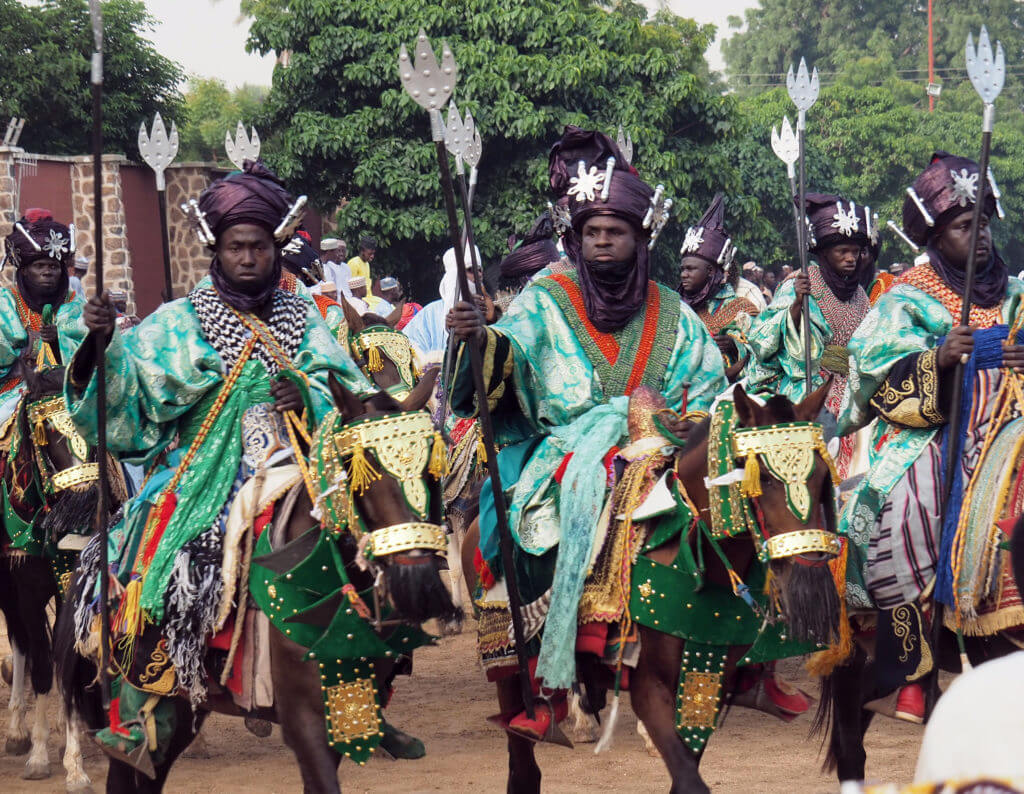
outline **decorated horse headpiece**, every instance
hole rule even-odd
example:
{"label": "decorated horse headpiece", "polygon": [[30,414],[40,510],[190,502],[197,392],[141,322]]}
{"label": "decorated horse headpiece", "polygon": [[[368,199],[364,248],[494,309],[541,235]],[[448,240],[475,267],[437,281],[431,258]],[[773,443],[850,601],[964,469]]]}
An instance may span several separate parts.
{"label": "decorated horse headpiece", "polygon": [[[358,541],[368,534],[363,554],[368,557],[376,557],[414,549],[430,549],[443,553],[447,547],[446,533],[439,523],[440,507],[439,495],[435,493],[448,470],[445,444],[425,412],[419,411],[364,418],[345,424],[337,411],[332,411],[314,435],[312,447],[317,465],[314,479],[318,492],[316,506],[323,524],[331,531],[339,533],[347,529]],[[357,507],[355,497],[362,494],[384,474],[393,477],[400,485],[405,501],[417,520],[378,529],[369,534]]]}
{"label": "decorated horse headpiece", "polygon": [[[764,561],[815,552],[837,555],[841,550],[841,542],[834,533],[825,529],[804,529],[771,536],[755,531],[758,522],[752,514],[749,501],[761,496],[761,465],[765,466],[771,475],[783,483],[789,509],[802,524],[811,518],[812,501],[808,481],[813,471],[816,455],[820,455],[829,468],[834,486],[839,482],[838,472],[826,445],[822,426],[816,422],[796,421],[751,428],[737,427],[733,403],[727,401],[720,404],[712,418],[709,441],[710,507],[714,534],[720,538],[749,528],[759,542],[759,555]],[[734,467],[739,460],[743,460],[743,469],[736,472]]]}
{"label": "decorated horse headpiece", "polygon": [[373,375],[383,369],[385,356],[396,366],[401,382],[386,389],[397,400],[405,399],[415,384],[417,377],[411,344],[407,335],[386,326],[374,325],[352,335],[350,343],[354,359],[367,362],[361,368],[366,376],[372,381]]}

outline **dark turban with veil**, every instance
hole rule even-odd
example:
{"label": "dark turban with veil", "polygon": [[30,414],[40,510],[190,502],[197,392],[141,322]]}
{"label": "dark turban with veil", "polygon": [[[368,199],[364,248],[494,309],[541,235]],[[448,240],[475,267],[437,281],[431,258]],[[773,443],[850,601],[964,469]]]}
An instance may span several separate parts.
{"label": "dark turban with veil", "polygon": [[[611,138],[598,131],[588,131],[571,125],[566,127],[562,139],[552,147],[549,157],[549,181],[560,203],[568,207],[573,225],[562,240],[567,256],[577,269],[587,315],[598,331],[609,332],[623,328],[646,301],[649,275],[648,232],[642,227],[655,191],[638,176]],[[637,234],[636,263],[599,263],[583,261],[580,234],[587,219],[599,215],[611,215],[625,220],[632,224]],[[614,158],[609,186],[604,185],[610,158]]]}
{"label": "dark turban with veil", "polygon": [[[266,229],[272,236],[292,205],[292,198],[276,175],[260,161],[245,160],[242,171],[233,173],[213,183],[199,197],[199,207],[218,242],[227,229],[240,224],[253,224]],[[277,287],[281,277],[282,265],[280,250],[285,244],[275,239],[275,260],[272,276],[259,293],[251,294],[242,292],[231,286],[224,275],[218,255],[214,253],[210,268],[210,274],[216,289],[223,299],[236,309],[250,311],[264,305]]]}

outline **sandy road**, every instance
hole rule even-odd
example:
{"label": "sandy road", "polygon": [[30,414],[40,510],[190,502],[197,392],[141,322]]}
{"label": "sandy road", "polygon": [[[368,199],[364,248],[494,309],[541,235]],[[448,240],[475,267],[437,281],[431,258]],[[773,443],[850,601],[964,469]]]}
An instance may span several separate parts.
{"label": "sandy road", "polygon": [[[507,760],[503,733],[484,719],[496,710],[493,692],[476,665],[473,644],[476,632],[469,630],[461,636],[442,639],[438,647],[417,652],[415,676],[401,679],[388,719],[426,741],[428,756],[420,761],[393,762],[375,759],[362,768],[345,762],[339,770],[344,791],[398,793],[452,791],[486,794],[504,792]],[[702,764],[702,773],[713,790],[722,794],[806,794],[838,790],[830,777],[820,772],[819,740],[807,736],[810,720],[805,716],[789,725],[759,712],[733,708],[722,728],[712,739]],[[276,727],[272,736],[262,741],[246,732],[240,720],[215,715],[207,721],[206,737],[211,754],[207,759],[186,758],[179,761],[169,779],[167,791],[191,794],[284,793],[302,791],[296,766]],[[622,710],[612,750],[595,757],[592,745],[579,745],[573,750],[544,745],[537,750],[547,792],[643,792],[667,790],[669,781],[661,761],[646,755],[629,708]],[[868,777],[877,781],[910,782],[921,733],[920,727],[878,718],[868,734]],[[57,757],[58,739],[53,737],[50,744],[54,775],[49,781],[31,782],[19,779],[24,759],[0,755],[0,792],[7,794],[46,794],[63,791],[63,770]],[[102,790],[105,765],[102,753],[88,745],[85,765],[98,790]],[[792,679],[801,680],[800,666],[791,662],[784,668]]]}

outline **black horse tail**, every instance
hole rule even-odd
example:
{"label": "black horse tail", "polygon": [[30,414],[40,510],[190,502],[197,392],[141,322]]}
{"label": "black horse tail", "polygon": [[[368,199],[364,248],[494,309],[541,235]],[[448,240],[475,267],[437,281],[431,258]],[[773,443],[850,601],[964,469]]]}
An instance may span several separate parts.
{"label": "black horse tail", "polygon": [[75,609],[82,592],[80,576],[75,575],[69,585],[65,600],[58,613],[53,635],[53,651],[58,683],[67,715],[76,714],[92,729],[103,728],[106,723],[98,677],[98,670],[95,664],[78,653],[76,646]]}
{"label": "black horse tail", "polygon": [[832,772],[836,770],[838,761],[832,739],[833,719],[836,694],[836,683],[832,674],[820,678],[821,687],[819,700],[809,733],[811,737],[820,735],[822,748],[827,748],[825,758],[822,765],[822,772]]}

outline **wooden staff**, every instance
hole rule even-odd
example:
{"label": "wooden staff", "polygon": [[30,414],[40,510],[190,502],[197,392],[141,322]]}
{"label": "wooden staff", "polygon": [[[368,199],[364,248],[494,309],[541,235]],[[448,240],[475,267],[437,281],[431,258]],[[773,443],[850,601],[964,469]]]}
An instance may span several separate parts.
{"label": "wooden staff", "polygon": [[[457,78],[457,69],[453,54],[445,43],[440,67],[425,33],[421,29],[414,54],[411,58],[403,44],[399,56],[399,75],[409,95],[430,114],[432,139],[435,145],[442,191],[448,223],[451,243],[455,252],[459,285],[463,300],[472,303],[455,201],[455,195],[445,143],[445,127],[440,111],[452,94]],[[515,573],[511,531],[508,523],[507,510],[498,467],[497,452],[484,381],[481,351],[475,344],[469,343],[464,346],[469,356],[474,387],[477,396],[481,433],[496,511],[502,564],[505,576],[525,712],[530,720],[535,718],[532,685],[525,648],[526,642],[521,609],[522,604]]]}
{"label": "wooden staff", "polygon": [[[100,540],[100,558],[99,562],[101,638],[100,647],[100,680],[104,710],[109,709],[110,699],[109,660],[110,644],[108,533],[109,511],[108,496],[110,491],[107,455],[106,431],[107,421],[105,362],[105,348],[107,341],[97,334],[96,339],[96,353],[97,449],[99,488],[96,518]],[[92,142],[94,189],[94,227],[96,294],[101,297],[104,292],[102,170],[102,144],[103,23],[99,0],[89,0],[89,6],[94,38],[94,51],[91,62],[92,106]]]}

